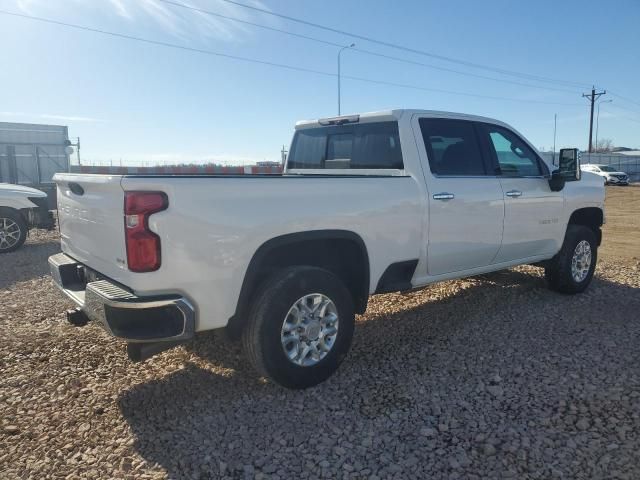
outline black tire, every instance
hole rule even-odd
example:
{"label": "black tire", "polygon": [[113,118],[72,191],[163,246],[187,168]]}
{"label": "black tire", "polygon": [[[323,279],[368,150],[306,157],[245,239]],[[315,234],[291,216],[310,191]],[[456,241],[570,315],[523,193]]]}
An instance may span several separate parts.
{"label": "black tire", "polygon": [[[597,260],[597,242],[595,233],[588,227],[577,225],[569,225],[565,237],[563,245],[559,253],[548,262],[545,271],[545,277],[551,289],[562,293],[569,294],[581,293],[587,288],[591,281],[593,276]],[[572,274],[572,259],[577,246],[581,241],[588,241],[591,251],[591,263],[586,277],[580,281],[576,281]]]}
{"label": "black tire", "polygon": [[[0,208],[0,254],[11,252],[21,247],[24,243],[27,237],[28,227],[22,215],[16,210],[8,208]],[[2,235],[5,225],[10,222],[19,229],[17,242],[15,244],[10,240],[3,240]],[[8,246],[10,241],[12,246]],[[8,232],[4,232],[5,236]]]}
{"label": "black tire", "polygon": [[[259,373],[282,386],[293,389],[301,389],[316,385],[324,381],[336,371],[348,353],[352,340],[355,318],[352,296],[343,283],[337,276],[327,270],[308,266],[298,266],[284,269],[276,273],[266,280],[253,297],[248,320],[242,336],[243,347],[249,359]],[[319,292],[329,298],[335,305],[338,317],[338,330],[332,347],[328,353],[313,366],[300,366],[293,363],[286,354],[281,341],[281,328],[290,308],[303,296]]]}

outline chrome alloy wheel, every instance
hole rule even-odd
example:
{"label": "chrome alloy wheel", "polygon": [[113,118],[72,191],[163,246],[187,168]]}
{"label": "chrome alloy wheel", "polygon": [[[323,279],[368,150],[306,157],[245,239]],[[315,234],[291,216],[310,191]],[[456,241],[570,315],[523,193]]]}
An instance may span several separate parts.
{"label": "chrome alloy wheel", "polygon": [[574,251],[571,264],[571,272],[574,280],[579,283],[585,280],[590,270],[592,259],[592,254],[590,244],[586,240],[582,240],[577,245]]}
{"label": "chrome alloy wheel", "polygon": [[321,293],[313,293],[302,297],[295,302],[286,315],[282,325],[281,334],[281,343],[284,351],[290,361],[295,364],[303,367],[316,365],[329,353],[335,344],[338,332],[339,322],[336,306],[331,299]]}
{"label": "chrome alloy wheel", "polygon": [[20,238],[21,232],[20,226],[16,222],[10,218],[0,217],[0,250],[5,250],[10,248],[17,244]]}

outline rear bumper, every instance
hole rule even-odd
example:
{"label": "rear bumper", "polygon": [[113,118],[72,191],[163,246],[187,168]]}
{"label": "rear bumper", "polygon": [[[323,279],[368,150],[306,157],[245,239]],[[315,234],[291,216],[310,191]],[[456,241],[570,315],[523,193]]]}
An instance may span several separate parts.
{"label": "rear bumper", "polygon": [[139,297],[124,287],[92,271],[63,252],[49,257],[49,266],[53,280],[63,293],[78,305],[88,318],[99,323],[112,335],[131,343],[154,342],[172,342],[190,339],[194,336],[195,326],[195,310],[187,299],[178,295],[149,297]]}

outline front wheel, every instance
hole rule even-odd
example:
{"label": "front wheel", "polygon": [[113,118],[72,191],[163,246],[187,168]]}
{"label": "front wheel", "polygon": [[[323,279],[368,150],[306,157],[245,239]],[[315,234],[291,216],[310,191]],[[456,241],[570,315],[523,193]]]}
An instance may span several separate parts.
{"label": "front wheel", "polygon": [[26,240],[28,228],[26,222],[19,212],[5,208],[0,208],[0,254],[10,252],[19,248]]}
{"label": "front wheel", "polygon": [[545,276],[551,289],[562,293],[573,294],[582,292],[588,287],[594,274],[597,258],[597,243],[596,236],[590,228],[578,225],[569,225],[562,248],[558,254],[546,265]]}
{"label": "front wheel", "polygon": [[355,317],[352,297],[343,282],[334,273],[315,267],[300,266],[283,269],[267,279],[253,298],[248,323],[243,333],[243,345],[246,353],[258,372],[284,387],[298,389],[316,385],[325,380],[337,370],[350,348],[353,333]]}

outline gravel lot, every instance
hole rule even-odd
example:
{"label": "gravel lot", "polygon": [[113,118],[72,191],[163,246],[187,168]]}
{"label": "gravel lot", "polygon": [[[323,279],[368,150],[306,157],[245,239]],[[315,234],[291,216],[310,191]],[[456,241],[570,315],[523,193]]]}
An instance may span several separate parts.
{"label": "gravel lot", "polygon": [[[108,337],[95,325],[77,329],[65,323],[63,311],[69,307],[47,276],[46,258],[59,249],[55,233],[35,232],[21,251],[0,257],[0,478],[316,478],[640,478],[640,258],[620,247],[600,261],[592,287],[583,295],[563,296],[546,290],[541,269],[528,267],[433,286],[408,294],[391,294],[373,297],[366,315],[359,317],[352,352],[341,370],[326,383],[305,391],[286,391],[257,377],[237,347],[215,333],[202,335],[192,345],[164,353],[143,364],[129,364],[123,344]],[[608,218],[614,218],[628,198],[640,199],[640,188],[628,187],[608,197]],[[619,234],[606,228],[605,242]]]}

